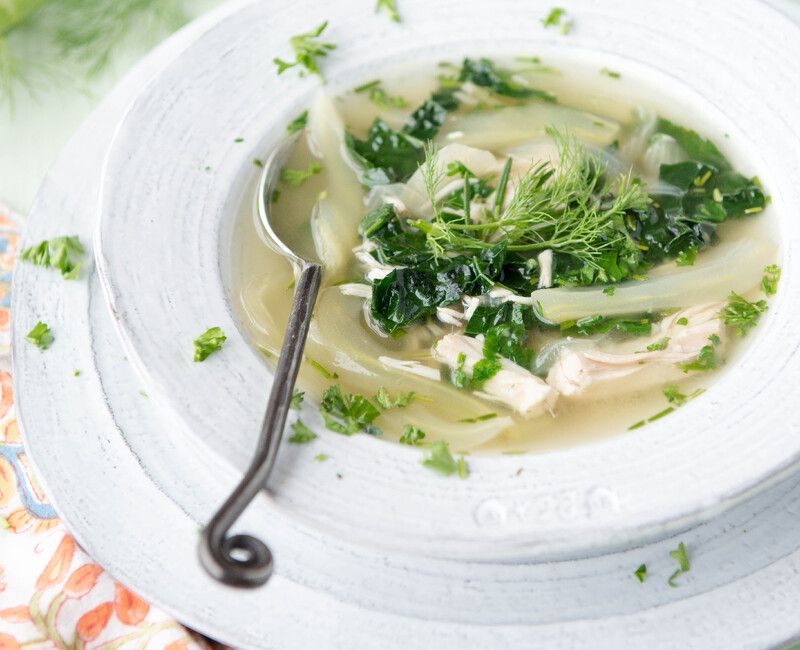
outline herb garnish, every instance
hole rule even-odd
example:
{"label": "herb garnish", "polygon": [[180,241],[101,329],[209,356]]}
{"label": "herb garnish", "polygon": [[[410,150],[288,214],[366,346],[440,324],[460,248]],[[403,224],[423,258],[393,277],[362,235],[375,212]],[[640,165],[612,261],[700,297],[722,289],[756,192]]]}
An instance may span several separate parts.
{"label": "herb garnish", "polygon": [[202,362],[211,354],[220,350],[226,339],[226,337],[220,327],[211,327],[194,340],[194,362]]}
{"label": "herb garnish", "polygon": [[439,440],[432,443],[430,454],[421,461],[423,465],[445,476],[450,476],[457,472],[460,478],[466,478],[468,471],[466,464],[462,456],[457,462],[452,456],[447,442]]}
{"label": "herb garnish", "polygon": [[326,461],[329,457],[326,453],[320,453],[313,457],[316,462],[322,462]]}
{"label": "herb garnish", "polygon": [[331,372],[321,364],[317,361],[310,357],[306,356],[306,359],[310,365],[327,379],[338,379],[338,374],[335,372]]}
{"label": "herb garnish", "polygon": [[728,298],[728,303],[720,314],[725,324],[736,328],[736,333],[740,336],[745,336],[750,329],[756,326],[761,316],[768,308],[767,304],[765,300],[760,300],[753,302],[749,301],[735,292],[731,292]]}
{"label": "herb garnish", "polygon": [[292,396],[290,402],[290,409],[299,410],[303,402],[305,393],[295,388],[293,391]]}
{"label": "herb garnish", "polygon": [[686,373],[690,371],[707,371],[717,368],[716,347],[722,342],[717,335],[713,334],[708,337],[709,343],[703,346],[700,350],[695,360],[687,363],[678,364],[678,367]]}
{"label": "herb garnish", "polygon": [[640,428],[646,424],[651,423],[660,419],[673,412],[677,408],[681,407],[687,402],[706,391],[702,388],[698,388],[688,395],[682,394],[676,384],[671,384],[663,387],[663,393],[668,402],[674,405],[668,407],[648,418],[637,422],[630,426],[627,430],[634,430]]}
{"label": "herb garnish", "polygon": [[27,261],[39,266],[58,269],[65,279],[75,279],[83,265],[79,260],[85,251],[77,236],[64,236],[42,241],[35,245],[23,249],[19,256],[20,260]]}
{"label": "herb garnish", "polygon": [[315,175],[320,173],[322,171],[322,167],[317,160],[310,161],[306,170],[299,169],[285,168],[281,169],[281,180],[292,187],[298,187]]}
{"label": "herb garnish", "polygon": [[375,8],[375,12],[378,13],[385,9],[390,19],[394,22],[400,22],[400,17],[396,5],[396,0],[377,0]]}
{"label": "herb garnish", "polygon": [[427,435],[415,425],[407,424],[402,435],[399,440],[400,443],[415,446],[421,445],[423,440]]}
{"label": "herb garnish", "polygon": [[308,32],[291,37],[290,44],[295,54],[294,62],[287,62],[277,57],[272,61],[277,67],[277,71],[279,75],[287,70],[296,66],[300,66],[300,76],[304,76],[307,72],[323,77],[318,66],[318,59],[326,57],[328,53],[336,48],[335,44],[317,41],[328,25],[327,20],[316,28]]}
{"label": "herb garnish", "polygon": [[305,129],[307,125],[308,114],[308,110],[306,110],[293,120],[287,126],[287,132],[291,134],[301,130]]}
{"label": "herb garnish", "polygon": [[603,67],[600,71],[600,73],[611,78],[616,79],[620,79],[622,75],[618,72],[609,69],[605,67]]}
{"label": "herb garnish", "polygon": [[564,20],[566,16],[565,8],[555,7],[543,18],[541,20],[542,25],[546,28],[560,26],[561,35],[566,35],[570,30],[572,26],[572,21],[568,20]]}
{"label": "herb garnish", "polygon": [[766,275],[762,278],[761,287],[765,295],[770,296],[777,294],[777,288],[781,275],[781,268],[774,264],[764,268],[764,272]]}
{"label": "herb garnish", "polygon": [[393,399],[390,397],[389,393],[385,387],[380,387],[378,393],[372,400],[383,410],[394,408],[404,408],[413,401],[415,394],[413,391],[398,393],[397,397]]}
{"label": "herb garnish", "polygon": [[298,419],[290,426],[294,432],[288,439],[288,443],[301,444],[308,443],[317,438],[317,435],[300,420]]}
{"label": "herb garnish", "polygon": [[638,579],[640,583],[644,582],[647,576],[647,568],[645,564],[641,564],[634,573],[634,576]]}
{"label": "herb garnish", "polygon": [[680,542],[676,550],[669,551],[669,555],[678,562],[679,568],[672,574],[668,580],[669,587],[677,587],[677,584],[673,581],[682,574],[688,572],[690,569],[690,565],[688,555],[684,543]]}
{"label": "herb garnish", "polygon": [[380,410],[366,398],[360,395],[343,394],[338,385],[334,385],[325,390],[320,408],[327,428],[338,433],[349,435],[362,431],[371,435],[382,435],[382,431],[376,426],[372,424],[380,414]]}
{"label": "herb garnish", "polygon": [[646,347],[646,352],[664,351],[669,345],[670,337],[666,336],[647,346]]}
{"label": "herb garnish", "polygon": [[396,107],[401,108],[407,106],[406,100],[402,97],[389,95],[381,85],[380,80],[375,80],[354,88],[355,93],[367,94],[370,101],[381,109],[386,109],[392,107]]}
{"label": "herb garnish", "polygon": [[54,340],[53,336],[48,325],[40,320],[26,336],[26,340],[43,350],[47,349]]}

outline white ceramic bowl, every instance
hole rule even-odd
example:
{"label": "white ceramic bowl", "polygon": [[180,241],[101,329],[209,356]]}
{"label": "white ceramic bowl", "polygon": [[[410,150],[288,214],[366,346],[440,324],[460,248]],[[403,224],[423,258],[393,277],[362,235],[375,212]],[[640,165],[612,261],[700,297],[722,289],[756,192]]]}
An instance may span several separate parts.
{"label": "white ceramic bowl", "polygon": [[[540,28],[550,2],[438,0],[403,0],[400,26],[372,13],[372,2],[342,0],[329,6],[304,0],[275,9],[256,2],[224,20],[198,45],[192,46],[144,90],[122,121],[106,163],[96,255],[108,301],[130,358],[146,379],[149,393],[172,409],[193,431],[195,441],[244,470],[252,453],[271,380],[270,371],[244,337],[231,310],[229,290],[233,223],[242,195],[258,171],[250,164],[283,136],[285,124],[307,105],[319,80],[275,75],[272,57],[286,54],[288,38],[329,18],[325,38],[339,45],[324,65],[331,93],[374,77],[376,70],[393,61],[455,59],[464,54],[537,54],[552,60],[589,60],[631,76],[646,77],[695,113],[694,125],[719,139],[726,131],[725,152],[761,177],[771,194],[780,225],[783,277],[779,293],[740,361],[719,377],[705,395],[668,418],[638,431],[577,448],[538,455],[471,458],[469,481],[446,480],[421,467],[419,451],[363,436],[345,438],[324,429],[312,404],[301,415],[340,460],[342,481],[309,461],[279,462],[270,484],[273,501],[285,513],[338,538],[414,553],[450,558],[527,560],[593,554],[693,524],[709,512],[726,507],[800,460],[800,409],[792,394],[800,378],[797,317],[800,276],[797,269],[800,157],[798,70],[800,30],[758,2],[652,3],[623,0],[598,7],[592,0],[564,3],[576,26],[568,36]],[[223,352],[198,365],[192,362],[191,340],[210,325],[220,325],[229,337]]]}

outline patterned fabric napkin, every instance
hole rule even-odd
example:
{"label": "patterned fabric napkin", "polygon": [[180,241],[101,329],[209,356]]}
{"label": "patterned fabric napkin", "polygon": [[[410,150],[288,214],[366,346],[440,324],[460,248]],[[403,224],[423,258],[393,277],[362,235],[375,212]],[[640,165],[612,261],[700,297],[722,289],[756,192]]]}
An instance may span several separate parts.
{"label": "patterned fabric napkin", "polygon": [[0,650],[59,648],[103,650],[211,648],[207,643],[115,581],[76,545],[48,503],[29,467],[15,417],[10,370],[10,290],[12,270],[19,243],[22,219],[0,203]]}

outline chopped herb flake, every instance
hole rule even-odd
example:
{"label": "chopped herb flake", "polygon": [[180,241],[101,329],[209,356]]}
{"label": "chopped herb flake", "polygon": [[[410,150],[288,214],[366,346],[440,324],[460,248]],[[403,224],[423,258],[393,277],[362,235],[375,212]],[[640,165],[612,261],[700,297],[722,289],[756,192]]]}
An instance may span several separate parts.
{"label": "chopped herb flake", "polygon": [[287,132],[291,134],[306,128],[308,115],[308,110],[306,110],[293,120],[287,126]]}
{"label": "chopped herb flake", "polygon": [[392,399],[385,387],[380,387],[378,393],[372,400],[383,410],[386,410],[392,408],[403,408],[409,405],[416,395],[413,391],[407,392],[399,392],[396,398]]}
{"label": "chopped herb flake", "polygon": [[42,241],[33,246],[23,249],[19,256],[20,260],[29,262],[35,265],[50,268],[57,268],[65,279],[75,279],[82,266],[80,258],[86,251],[77,236],[64,236]]}
{"label": "chopped herb flake", "polygon": [[209,355],[220,350],[226,339],[226,337],[220,327],[210,327],[194,341],[194,362],[201,362],[208,358]]}
{"label": "chopped herb flake", "polygon": [[689,324],[689,320],[685,317],[680,317],[676,322],[677,325],[681,326],[685,326]]}
{"label": "chopped herb flake", "polygon": [[403,435],[400,437],[399,442],[406,445],[417,446],[421,444],[426,435],[424,432],[415,425],[407,424],[405,427]]}
{"label": "chopped herb flake", "polygon": [[295,410],[299,410],[304,400],[305,393],[295,388],[293,391],[290,403],[290,408]]}
{"label": "chopped herb flake", "polygon": [[459,478],[463,480],[467,478],[468,474],[468,468],[465,461],[464,457],[460,456],[457,461],[457,470]]}
{"label": "chopped herb flake", "polygon": [[709,343],[701,348],[695,360],[688,363],[678,364],[678,367],[686,373],[690,371],[706,371],[717,368],[716,347],[720,342],[719,336],[712,335],[708,337]]}
{"label": "chopped herb flake", "polygon": [[47,349],[52,343],[54,339],[49,327],[46,323],[39,321],[26,336],[26,340],[43,350]]}
{"label": "chopped herb flake", "polygon": [[313,457],[316,462],[323,462],[329,459],[328,455],[324,453],[320,453]]}
{"label": "chopped herb flake", "polygon": [[611,285],[604,288],[603,291],[604,294],[609,296],[613,296],[615,293],[616,288]]}
{"label": "chopped herb flake", "polygon": [[647,352],[663,351],[669,346],[670,337],[666,336],[647,346],[646,349]]}
{"label": "chopped herb flake", "polygon": [[669,555],[678,562],[679,567],[669,578],[668,583],[670,587],[677,587],[677,584],[674,582],[676,578],[690,570],[690,564],[686,548],[683,542],[680,542],[676,550],[669,551]]}
{"label": "chopped herb flake", "polygon": [[317,40],[327,27],[329,22],[325,21],[316,28],[308,32],[291,37],[290,44],[295,55],[295,60],[289,63],[277,57],[272,61],[277,67],[277,71],[279,75],[287,70],[296,66],[300,66],[300,77],[308,73],[315,74],[322,77],[318,60],[327,56],[329,52],[335,49],[335,45]]}
{"label": "chopped herb flake", "polygon": [[541,20],[542,24],[545,28],[556,26],[560,24],[562,19],[565,15],[565,9],[558,7],[556,7],[551,9],[549,13]]}
{"label": "chopped herb flake", "polygon": [[338,374],[330,371],[317,361],[307,356],[306,359],[310,365],[327,379],[338,379]]}
{"label": "chopped herb flake", "polygon": [[324,392],[320,409],[327,428],[343,435],[351,435],[360,431],[373,435],[382,435],[382,431],[372,423],[380,414],[380,410],[367,399],[361,395],[343,394],[338,385],[332,385]]}
{"label": "chopped herb flake", "polygon": [[299,444],[309,443],[318,436],[300,420],[298,419],[291,425],[291,429],[295,432],[288,438],[288,443]]}
{"label": "chopped herb flake", "polygon": [[622,75],[618,72],[609,69],[605,67],[603,67],[600,71],[600,73],[614,79],[620,79]]}
{"label": "chopped herb flake", "polygon": [[394,96],[390,95],[383,89],[378,79],[364,84],[354,89],[354,92],[359,93],[366,94],[371,102],[382,109],[387,109],[391,107],[396,107],[401,108],[407,106],[406,100],[399,96]]}
{"label": "chopped herb flake", "polygon": [[647,577],[647,568],[645,564],[641,564],[634,573],[634,575],[640,583],[643,583]]}
{"label": "chopped herb flake", "polygon": [[728,299],[728,303],[721,313],[724,323],[729,326],[734,327],[738,336],[745,336],[750,329],[756,326],[762,313],[768,309],[766,301],[760,300],[753,302],[749,301],[735,292],[731,292]]}
{"label": "chopped herb flake", "polygon": [[771,296],[776,294],[778,285],[781,275],[781,270],[779,266],[773,264],[765,267],[764,271],[765,275],[762,279],[761,288],[765,295]]}
{"label": "chopped herb flake", "polygon": [[458,464],[450,452],[449,447],[447,442],[439,440],[432,444],[430,454],[422,460],[422,464],[427,467],[436,471],[445,476],[450,476],[458,471]]}
{"label": "chopped herb flake", "polygon": [[400,18],[396,4],[396,0],[377,0],[374,12],[379,13],[383,10],[385,10],[389,17],[394,22],[400,22]]}
{"label": "chopped herb flake", "polygon": [[322,170],[322,166],[316,161],[310,161],[307,170],[287,168],[282,169],[281,174],[281,180],[292,187],[298,187],[315,175],[320,173]]}

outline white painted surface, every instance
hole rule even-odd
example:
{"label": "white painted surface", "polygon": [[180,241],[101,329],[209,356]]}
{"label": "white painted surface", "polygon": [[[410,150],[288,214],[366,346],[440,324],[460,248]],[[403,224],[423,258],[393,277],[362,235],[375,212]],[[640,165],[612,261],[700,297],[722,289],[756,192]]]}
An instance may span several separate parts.
{"label": "white painted surface", "polygon": [[[15,386],[20,419],[31,456],[58,510],[88,552],[120,579],[200,630],[240,647],[407,648],[521,647],[574,648],[772,647],[800,632],[795,613],[800,594],[800,478],[790,478],[707,523],[682,533],[694,565],[677,590],[665,586],[674,564],[667,555],[679,538],[666,539],[611,554],[538,563],[468,562],[427,558],[353,544],[320,531],[320,521],[307,525],[280,498],[294,476],[302,476],[306,489],[321,497],[338,483],[333,474],[371,451],[327,436],[315,448],[284,449],[278,465],[284,470],[272,486],[275,498],[265,496],[248,512],[244,527],[265,537],[276,551],[278,577],[262,590],[238,591],[217,585],[205,576],[193,557],[197,527],[237,480],[238,470],[222,453],[228,432],[207,433],[204,441],[168,409],[137,395],[141,383],[122,358],[94,271],[87,282],[68,283],[42,269],[20,266],[15,279]],[[90,242],[104,145],[125,105],[144,81],[183,47],[177,40],[137,70],[75,137],[44,184],[32,213],[29,240],[74,231]],[[501,512],[526,513],[541,505],[523,482],[511,493],[501,493],[510,477],[497,488],[500,498],[481,507],[487,518]],[[57,342],[44,354],[20,340],[38,317],[51,323]],[[674,477],[654,471],[663,492],[678,488],[695,476]],[[640,563],[647,562],[652,577],[642,586],[630,575]],[[325,463],[310,462],[317,450],[333,457]],[[509,473],[528,460],[509,459]],[[544,512],[564,513],[564,507],[550,506]],[[391,452],[383,444],[378,461]],[[83,369],[80,379],[72,376],[74,367]],[[775,314],[768,333],[775,337]]]}

